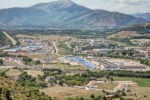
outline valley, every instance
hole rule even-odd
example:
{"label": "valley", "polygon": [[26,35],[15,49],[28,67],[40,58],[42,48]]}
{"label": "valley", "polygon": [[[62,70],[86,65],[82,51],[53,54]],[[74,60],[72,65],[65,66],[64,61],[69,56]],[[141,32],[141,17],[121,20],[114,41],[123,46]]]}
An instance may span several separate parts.
{"label": "valley", "polygon": [[73,0],[46,0],[41,3],[41,1],[35,0],[28,1],[18,0],[9,1],[5,0],[0,3],[0,100],[150,100],[150,19],[149,8],[150,2],[147,0],[99,0],[95,1]]}
{"label": "valley", "polygon": [[[54,99],[60,99],[69,100],[70,97],[74,100],[78,98],[90,98],[91,94],[98,98],[103,98],[112,95],[111,99],[112,98],[142,98],[145,100],[149,100],[149,91],[145,92],[145,94],[143,90],[143,95],[139,94],[142,92],[138,91],[135,93],[139,96],[134,95],[135,92],[132,90],[136,90],[145,88],[149,88],[149,74],[150,68],[149,61],[149,46],[145,44],[146,45],[137,45],[144,42],[139,40],[138,44],[130,44],[126,42],[117,41],[112,38],[126,39],[126,38],[130,39],[131,38],[130,42],[136,41],[132,38],[143,39],[139,37],[147,36],[149,34],[140,34],[137,32],[131,32],[132,30],[124,32],[121,31],[114,34],[101,33],[98,38],[96,31],[88,34],[70,34],[68,29],[68,34],[62,31],[60,31],[64,34],[59,34],[60,30],[58,33],[54,34],[50,31],[46,31],[48,32],[43,34],[41,33],[33,34],[32,32],[28,31],[25,33],[20,34],[20,32],[15,31],[10,31],[6,32],[11,36],[13,34],[19,45],[6,49],[1,52],[1,59],[3,60],[3,64],[0,68],[2,70],[1,73],[4,72],[8,79],[18,82],[20,81],[22,85],[39,91],[44,93],[50,97]],[[125,85],[126,83],[129,92],[125,91],[126,95],[125,96],[120,94],[118,97],[113,97],[115,92],[116,93],[114,89],[119,85]],[[34,78],[34,81],[27,78],[28,82],[22,80],[22,75],[26,75]],[[88,82],[90,85],[90,82],[94,82],[95,85],[87,88]],[[29,82],[35,82],[33,84]],[[135,78],[138,76],[140,78]]]}

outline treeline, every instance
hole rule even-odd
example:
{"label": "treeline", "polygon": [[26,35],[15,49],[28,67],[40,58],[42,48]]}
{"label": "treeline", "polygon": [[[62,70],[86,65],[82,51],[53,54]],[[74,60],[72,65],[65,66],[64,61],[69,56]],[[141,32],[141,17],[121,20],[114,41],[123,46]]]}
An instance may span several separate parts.
{"label": "treeline", "polygon": [[110,71],[104,72],[107,74],[111,76],[115,76],[124,77],[128,77],[141,78],[150,78],[150,71],[144,72],[140,72],[136,71],[138,72],[128,71],[124,71],[120,70],[122,71]]}
{"label": "treeline", "polygon": [[19,77],[17,81],[18,83],[25,87],[26,87],[38,90],[38,89],[47,87],[46,83],[43,81],[39,81],[35,78],[30,75],[27,74],[27,72],[23,72],[20,76],[19,74]]}
{"label": "treeline", "polygon": [[88,70],[84,73],[80,74],[68,75],[65,73],[64,72],[58,73],[55,71],[44,71],[44,75],[42,76],[39,75],[38,78],[39,80],[43,81],[48,77],[53,78],[47,81],[52,85],[58,84],[62,86],[63,85],[73,86],[75,85],[80,86],[85,85],[91,80],[95,80],[99,78],[105,77],[109,77],[110,79],[114,76],[124,77],[128,77],[143,78],[150,78],[150,71],[146,72],[140,72],[136,71],[138,72],[128,71],[119,70],[117,71],[93,71],[95,72]]}
{"label": "treeline", "polygon": [[104,34],[108,31],[93,30],[87,30],[73,29],[70,29],[66,30],[20,30],[8,31],[12,34],[17,34],[22,33],[31,35],[40,34],[44,34],[49,35],[54,34],[59,35],[63,34],[64,35],[89,35],[94,33],[95,34]]}
{"label": "treeline", "polygon": [[146,36],[140,36],[130,38],[132,39],[150,39],[150,36],[144,35]]}

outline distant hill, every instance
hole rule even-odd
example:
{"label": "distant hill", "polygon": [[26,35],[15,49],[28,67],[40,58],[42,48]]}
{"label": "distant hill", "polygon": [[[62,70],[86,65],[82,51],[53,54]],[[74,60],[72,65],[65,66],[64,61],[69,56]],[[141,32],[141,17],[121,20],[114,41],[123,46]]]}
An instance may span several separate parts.
{"label": "distant hill", "polygon": [[73,2],[69,0],[60,0],[58,1],[47,3],[43,3],[37,4],[27,8],[17,8],[1,9],[0,12],[0,26],[1,28],[18,29],[106,29],[119,28],[130,25],[142,23],[147,21],[141,18],[137,18],[130,15],[128,15],[116,12],[111,12],[103,10],[95,10],[84,7]]}
{"label": "distant hill", "polygon": [[114,32],[110,35],[109,34],[108,38],[115,39],[120,39],[118,40],[127,39],[125,40],[129,39],[133,39],[131,38],[138,39],[150,39],[150,23],[143,23],[145,24],[140,24],[131,26],[129,27],[123,28]]}
{"label": "distant hill", "polygon": [[123,28],[120,30],[118,31],[135,31],[139,34],[150,34],[150,23],[143,23],[145,24],[141,24],[133,25],[129,27]]}
{"label": "distant hill", "polygon": [[135,17],[144,19],[150,22],[150,13],[141,13],[137,14],[133,14],[134,17],[135,15]]}

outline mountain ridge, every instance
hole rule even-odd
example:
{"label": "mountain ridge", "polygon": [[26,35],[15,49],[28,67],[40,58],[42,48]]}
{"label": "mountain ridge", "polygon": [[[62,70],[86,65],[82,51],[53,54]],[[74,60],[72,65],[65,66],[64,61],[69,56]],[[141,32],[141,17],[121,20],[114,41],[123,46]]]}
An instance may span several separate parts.
{"label": "mountain ridge", "polygon": [[141,18],[149,21],[150,23],[150,13],[139,13],[138,14],[134,14],[132,15],[138,18]]}
{"label": "mountain ridge", "polygon": [[29,7],[23,8],[17,8],[1,9],[0,12],[0,26],[3,28],[37,28],[54,29],[52,28],[61,29],[108,29],[125,27],[126,26],[136,24],[140,24],[145,22],[147,21],[141,18],[137,18],[133,16],[117,12],[112,12],[104,10],[96,9],[97,10],[87,8],[87,7],[82,6],[75,3],[70,0],[59,0],[57,1],[56,1],[48,3],[40,3]]}

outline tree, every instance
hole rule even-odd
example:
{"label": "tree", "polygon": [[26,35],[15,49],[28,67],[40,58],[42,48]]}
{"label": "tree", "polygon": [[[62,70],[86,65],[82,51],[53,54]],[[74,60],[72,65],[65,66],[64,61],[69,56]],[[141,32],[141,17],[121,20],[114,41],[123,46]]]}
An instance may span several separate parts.
{"label": "tree", "polygon": [[33,60],[31,58],[27,57],[23,57],[22,61],[27,62],[31,62]]}
{"label": "tree", "polygon": [[59,82],[60,87],[61,86],[63,86],[63,81],[61,79]]}
{"label": "tree", "polygon": [[43,81],[44,79],[40,74],[39,76],[38,74],[37,79]]}
{"label": "tree", "polygon": [[112,81],[114,80],[112,76],[110,79],[111,82],[114,82]]}
{"label": "tree", "polygon": [[96,95],[92,94],[91,93],[90,98],[94,99],[96,97],[94,96]]}
{"label": "tree", "polygon": [[4,60],[0,59],[0,65],[3,65],[3,61]]}
{"label": "tree", "polygon": [[9,90],[7,90],[5,94],[7,99],[8,100],[12,100],[11,95]]}
{"label": "tree", "polygon": [[108,76],[107,74],[106,79],[109,80],[110,78],[109,74]]}

